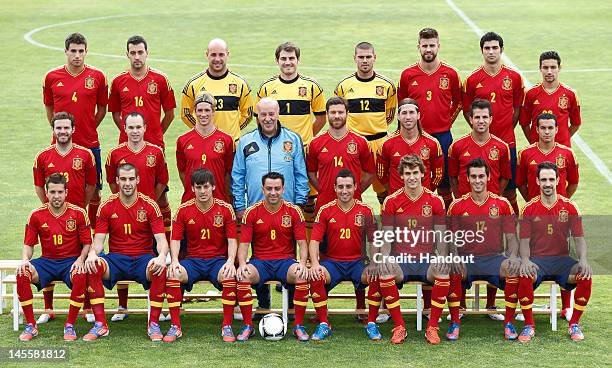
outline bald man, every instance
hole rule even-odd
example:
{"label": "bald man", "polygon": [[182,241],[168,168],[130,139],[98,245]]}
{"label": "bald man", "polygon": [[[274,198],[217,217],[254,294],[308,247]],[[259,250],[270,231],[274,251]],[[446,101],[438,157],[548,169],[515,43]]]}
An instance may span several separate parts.
{"label": "bald man", "polygon": [[182,92],[181,105],[181,118],[188,127],[193,128],[197,120],[196,120],[193,109],[193,103],[195,99],[201,92],[206,91],[212,94],[216,99],[215,120],[219,129],[232,136],[235,142],[240,138],[241,132],[248,124],[252,118],[253,112],[253,102],[250,88],[245,79],[229,70],[227,64],[230,53],[226,42],[221,39],[214,39],[209,42],[205,55],[208,61],[208,68],[188,80]]}

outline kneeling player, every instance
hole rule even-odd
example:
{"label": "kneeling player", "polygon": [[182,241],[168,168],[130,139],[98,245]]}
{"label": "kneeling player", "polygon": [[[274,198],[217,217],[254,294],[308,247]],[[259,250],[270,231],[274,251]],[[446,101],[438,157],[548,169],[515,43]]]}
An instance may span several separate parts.
{"label": "kneeling player", "polygon": [[[370,290],[375,289],[383,293],[396,325],[391,342],[400,344],[405,338],[406,332],[399,308],[399,294],[393,280],[378,280],[378,265],[374,263],[366,264],[365,260],[368,254],[364,254],[366,239],[372,241],[376,226],[372,209],[361,201],[353,199],[357,184],[355,177],[349,169],[343,169],[336,176],[334,186],[337,199],[322,206],[316,217],[309,247],[309,251],[311,263],[310,276],[311,295],[320,323],[312,336],[312,340],[321,340],[331,335],[331,330],[327,315],[327,290],[331,290],[342,281],[348,280],[353,282],[355,288],[364,288],[369,284]],[[376,339],[381,339],[380,333]],[[377,313],[372,318],[376,319]]]}
{"label": "kneeling player", "polygon": [[[393,247],[384,249],[383,253],[404,258],[409,257],[405,262],[399,263],[400,268],[395,264],[389,264],[391,280],[402,284],[411,281],[417,281],[433,285],[431,296],[431,311],[425,336],[430,343],[439,345],[440,341],[438,334],[438,320],[445,305],[450,283],[449,276],[449,265],[444,263],[429,263],[430,257],[435,255],[436,249],[439,256],[447,256],[447,247],[442,238],[435,235],[444,233],[446,226],[444,203],[443,199],[426,188],[422,184],[423,179],[426,172],[425,165],[419,156],[411,154],[401,158],[398,167],[400,177],[404,183],[403,187],[388,197],[383,204],[382,214],[383,230],[392,232],[396,229],[407,230],[414,235],[415,242],[408,244],[396,241]],[[371,288],[368,294],[370,306],[370,316],[376,315],[381,297]],[[371,316],[368,327],[371,337],[380,334]],[[385,283],[381,277],[381,286]]]}
{"label": "kneeling player", "polygon": [[[45,186],[48,202],[33,211],[30,216],[26,227],[24,245],[22,253],[22,262],[16,272],[16,284],[18,296],[21,305],[27,322],[24,330],[18,338],[22,341],[29,341],[38,335],[38,331],[33,311],[33,294],[29,283],[36,285],[39,290],[46,287],[54,280],[62,280],[71,289],[70,304],[67,320],[64,329],[64,340],[70,341],[78,339],[74,329],[74,324],[80,309],[83,305],[84,296],[86,289],[86,275],[84,265],[86,257],[91,245],[91,236],[89,220],[84,210],[65,201],[67,196],[66,181],[65,177],[59,173],[54,173],[48,177]],[[43,255],[39,258],[32,259],[34,245],[39,242],[39,237]]]}
{"label": "kneeling player", "polygon": [[[232,206],[221,200],[213,198],[215,183],[213,173],[207,169],[196,169],[190,177],[191,187],[196,197],[181,204],[173,221],[172,238],[170,249],[172,259],[168,272],[168,279],[166,283],[166,293],[172,321],[171,327],[163,340],[170,343],[182,336],[180,320],[180,307],[182,298],[181,283],[185,285],[185,291],[191,291],[195,282],[208,279],[217,289],[222,291],[223,317],[222,332],[223,342],[234,342],[235,338],[231,326],[236,298],[236,270],[234,264],[237,248],[236,218]],[[179,262],[179,252],[181,248],[181,241],[186,241],[187,257]]]}
{"label": "kneeling player", "polygon": [[[262,286],[265,282],[273,280],[295,285],[294,301],[295,317],[293,333],[299,341],[308,341],[309,337],[303,325],[303,321],[307,303],[309,290],[307,279],[308,271],[306,264],[308,257],[308,251],[306,239],[304,218],[300,208],[282,199],[284,188],[284,178],[282,174],[275,172],[270,172],[262,177],[262,188],[265,200],[258,202],[246,210],[242,218],[240,245],[238,251],[238,257],[239,267],[237,271],[237,297],[245,325],[237,337],[237,341],[246,341],[255,333],[252,324],[252,302],[251,285]],[[299,264],[295,258],[295,244],[296,240],[299,247],[300,257]],[[252,243],[252,256],[247,264],[248,247]]]}
{"label": "kneeling player", "polygon": [[[489,179],[489,169],[486,162],[479,157],[469,162],[466,170],[471,192],[453,201],[448,211],[455,234],[474,234],[471,241],[467,241],[467,235],[462,244],[456,238],[452,253],[463,256],[474,257],[463,263],[453,265],[453,271],[450,280],[449,308],[452,320],[446,337],[450,340],[458,340],[460,328],[459,311],[459,301],[464,289],[471,288],[473,281],[481,280],[503,290],[506,303],[506,313],[504,321],[504,334],[506,339],[515,340],[518,336],[513,326],[514,314],[517,302],[519,261],[518,254],[518,242],[516,236],[516,223],[511,205],[508,200],[487,190],[487,183]],[[504,238],[507,246],[504,252]]]}
{"label": "kneeling player", "polygon": [[[98,211],[94,244],[87,257],[86,265],[88,272],[88,290],[96,321],[93,327],[83,340],[92,341],[109,333],[104,314],[104,286],[111,290],[119,280],[130,280],[138,282],[148,291],[149,287],[150,313],[148,327],[148,335],[152,341],[161,341],[163,337],[159,325],[159,321],[164,295],[166,279],[166,257],[168,249],[161,212],[154,200],[136,191],[139,178],[137,169],[132,164],[122,164],[117,168],[116,177],[119,193],[111,195],[100,207]],[[107,234],[109,235],[109,253],[101,254]],[[154,255],[152,246],[153,238],[156,242],[159,256]]]}
{"label": "kneeling player", "polygon": [[[521,211],[520,226],[520,244],[521,266],[518,296],[525,319],[525,326],[518,339],[522,342],[529,342],[535,336],[535,325],[532,312],[532,305],[534,298],[534,289],[544,280],[554,281],[567,291],[576,288],[574,295],[574,307],[568,328],[570,338],[575,341],[585,340],[579,324],[579,320],[590,298],[592,285],[592,270],[587,261],[587,248],[580,214],[575,204],[570,200],[556,193],[559,178],[558,167],[550,162],[541,162],[537,169],[537,183],[540,188],[540,194],[525,205]],[[569,256],[568,236],[574,237],[578,261]]]}

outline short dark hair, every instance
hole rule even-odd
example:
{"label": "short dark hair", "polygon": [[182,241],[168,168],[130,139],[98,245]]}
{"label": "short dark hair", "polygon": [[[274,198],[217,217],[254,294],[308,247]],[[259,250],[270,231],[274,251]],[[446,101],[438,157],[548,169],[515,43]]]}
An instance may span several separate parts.
{"label": "short dark hair", "polygon": [[80,33],[76,32],[77,33],[72,33],[67,36],[65,40],[65,50],[69,49],[70,44],[75,44],[79,45],[81,44],[85,45],[86,50],[87,48],[87,41],[84,35]]}
{"label": "short dark hair", "polygon": [[537,176],[536,176],[539,180],[540,176],[540,172],[543,170],[547,170],[547,169],[555,171],[555,175],[558,179],[559,175],[559,174],[557,165],[551,162],[547,161],[538,164],[537,169]]}
{"label": "short dark hair", "polygon": [[500,49],[504,47],[503,42],[503,38],[498,34],[494,32],[487,32],[481,37],[480,42],[480,46],[481,50],[483,49],[484,45],[485,42],[494,41],[498,41]]}
{"label": "short dark hair", "polygon": [[355,176],[351,170],[347,169],[343,169],[339,171],[334,181],[335,186],[337,183],[337,179],[340,178],[352,178],[353,182],[353,184],[356,184],[356,180]]}
{"label": "short dark hair", "polygon": [[203,185],[207,183],[214,187],[215,184],[214,175],[209,169],[203,168],[197,168],[192,174],[190,178],[190,182],[192,186],[199,185]]}
{"label": "short dark hair", "polygon": [[51,120],[50,124],[53,129],[54,125],[57,120],[63,120],[67,119],[71,121],[71,125],[74,129],[75,121],[75,119],[73,115],[67,112],[61,111],[63,112],[58,112],[54,114]]}
{"label": "short dark hair", "polygon": [[480,157],[477,158],[473,159],[468,163],[466,170],[467,176],[469,177],[471,168],[485,168],[485,172],[488,178],[489,174],[489,167],[486,161]]}
{"label": "short dark hair", "polygon": [[278,60],[280,56],[281,51],[290,52],[294,52],[298,60],[300,59],[300,50],[298,46],[292,42],[285,42],[281,44],[276,48],[275,53],[276,60]]}
{"label": "short dark hair", "polygon": [[49,184],[63,184],[65,190],[67,182],[66,179],[64,175],[60,173],[52,173],[47,179],[45,183],[45,189],[48,190],[49,186]]}
{"label": "short dark hair", "polygon": [[116,170],[116,177],[119,177],[119,173],[121,170],[126,171],[130,171],[134,170],[137,177],[138,175],[138,168],[133,165],[134,164],[128,163],[124,163],[120,165],[119,165]]}
{"label": "short dark hair", "polygon": [[422,39],[430,39],[434,38],[438,39],[439,37],[437,30],[436,30],[432,28],[424,28],[419,32],[419,36],[418,40],[420,41]]}
{"label": "short dark hair", "polygon": [[540,120],[554,120],[555,124],[556,127],[557,125],[557,119],[555,115],[551,113],[542,113],[537,116],[536,125],[536,127],[539,127]]}
{"label": "short dark hair", "polygon": [[146,125],[146,121],[144,115],[141,114],[141,113],[134,111],[126,115],[123,120],[124,126],[125,128],[126,122],[128,117],[140,117],[142,120],[144,125]]}
{"label": "short dark hair", "polygon": [[262,186],[265,185],[265,181],[268,179],[272,180],[281,179],[282,185],[284,186],[285,181],[284,176],[280,173],[276,172],[272,171],[274,172],[270,172],[262,176]]}
{"label": "short dark hair", "polygon": [[356,54],[358,49],[363,50],[372,50],[372,52],[375,52],[374,47],[370,42],[362,41],[364,42],[359,42],[355,47],[355,54]]}
{"label": "short dark hair", "polygon": [[561,66],[561,59],[559,55],[556,51],[546,51],[540,54],[539,61],[539,65],[541,68],[543,60],[556,60],[558,64],[558,66]]}
{"label": "short dark hair", "polygon": [[146,41],[143,37],[138,35],[133,35],[135,36],[131,36],[127,41],[126,46],[126,50],[129,51],[129,46],[130,44],[135,45],[137,45],[141,43],[144,44],[145,51],[149,50],[147,49],[148,46]]}
{"label": "short dark hair", "polygon": [[488,100],[482,99],[474,99],[470,107],[470,115],[473,116],[473,113],[475,109],[487,109],[489,113],[490,116],[492,116],[492,108],[491,104]]}
{"label": "short dark hair", "polygon": [[418,167],[421,173],[425,174],[425,166],[420,156],[413,154],[409,154],[402,157],[398,165],[398,172],[400,176],[404,174],[405,168],[411,168]]}
{"label": "short dark hair", "polygon": [[348,102],[345,98],[338,96],[333,96],[328,99],[326,103],[326,111],[328,111],[330,106],[337,105],[344,105],[345,108],[348,113],[349,107]]}

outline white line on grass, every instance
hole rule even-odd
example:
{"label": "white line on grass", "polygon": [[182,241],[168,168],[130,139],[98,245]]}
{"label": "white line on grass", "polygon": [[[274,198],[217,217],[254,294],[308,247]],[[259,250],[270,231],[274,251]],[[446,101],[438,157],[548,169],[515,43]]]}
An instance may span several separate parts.
{"label": "white line on grass", "polygon": [[[582,138],[581,138],[577,132],[572,138],[574,142],[589,159],[591,160],[598,170],[608,181],[612,186],[612,174],[606,165]],[[452,0],[446,0],[446,2],[465,23],[480,37],[484,34],[484,33]],[[523,75],[526,87],[531,87],[532,83],[525,77],[523,72],[516,66],[508,56],[504,53],[502,56],[504,63],[516,70]]]}

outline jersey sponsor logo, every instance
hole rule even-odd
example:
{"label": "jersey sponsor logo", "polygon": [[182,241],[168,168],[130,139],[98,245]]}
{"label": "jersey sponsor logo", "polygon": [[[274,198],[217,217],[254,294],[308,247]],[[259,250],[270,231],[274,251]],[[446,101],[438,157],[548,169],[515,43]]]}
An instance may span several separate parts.
{"label": "jersey sponsor logo", "polygon": [[540,222],[541,220],[542,219],[538,216],[536,216],[533,220],[533,222]]}
{"label": "jersey sponsor logo", "polygon": [[569,101],[568,97],[564,96],[560,97],[559,98],[558,103],[558,107],[562,109],[566,109],[568,107],[568,103]]}
{"label": "jersey sponsor logo", "polygon": [[532,103],[535,105],[539,105],[540,103],[538,99],[537,99]]}
{"label": "jersey sponsor logo", "polygon": [[329,150],[325,147],[323,147],[321,151],[321,153],[329,152],[327,151]]}
{"label": "jersey sponsor logo", "polygon": [[393,156],[395,157],[399,157],[402,155],[400,153],[396,151]]}
{"label": "jersey sponsor logo", "polygon": [[118,163],[121,165],[121,164],[125,164],[126,162],[126,160],[124,159],[120,159],[122,160]]}
{"label": "jersey sponsor logo", "polygon": [[129,88],[126,86],[125,86],[122,91],[123,92],[129,92]]}
{"label": "jersey sponsor logo", "polygon": [[47,167],[49,168],[53,168],[56,166],[52,163],[49,163]]}
{"label": "jersey sponsor logo", "polygon": [[439,79],[439,88],[445,90],[449,88],[450,82],[448,78],[444,77]]}
{"label": "jersey sponsor logo", "polygon": [[62,82],[60,82],[62,81],[58,82],[56,86],[59,87],[63,87],[64,86]]}
{"label": "jersey sponsor logo", "polygon": [[511,90],[512,88],[512,81],[507,75],[502,81],[502,89],[505,90]]}
{"label": "jersey sponsor logo", "polygon": [[534,160],[533,159],[530,163],[530,165],[537,165],[537,162]]}
{"label": "jersey sponsor logo", "polygon": [[561,169],[565,168],[566,165],[566,161],[564,156],[560,155],[556,158],[556,165],[557,165],[559,169]]}
{"label": "jersey sponsor logo", "polygon": [[420,149],[420,155],[423,160],[425,160],[429,159],[430,153],[430,149],[428,147],[424,147]]}
{"label": "jersey sponsor logo", "polygon": [[149,167],[154,167],[156,163],[156,159],[155,155],[151,154],[150,154],[146,156],[146,165]]}
{"label": "jersey sponsor logo", "polygon": [[95,87],[95,79],[91,77],[87,77],[86,79],[85,77],[85,88],[90,89],[94,89]]}
{"label": "jersey sponsor logo", "polygon": [[299,87],[298,89],[298,93],[299,97],[306,97],[307,93],[307,88],[305,87]]}
{"label": "jersey sponsor logo", "polygon": [[292,152],[293,148],[293,142],[291,141],[284,141],[283,144],[283,151],[288,153]]}
{"label": "jersey sponsor logo", "polygon": [[214,152],[219,153],[223,153],[224,151],[224,142],[220,140],[216,140],[214,146]]}
{"label": "jersey sponsor logo", "polygon": [[213,221],[213,226],[217,227],[221,227],[224,225],[223,220],[223,216],[221,215],[215,215]]}
{"label": "jersey sponsor logo", "polygon": [[74,219],[70,219],[66,220],[66,231],[71,231],[69,232],[76,230],[76,220]]}
{"label": "jersey sponsor logo", "polygon": [[49,227],[47,223],[46,222],[42,224],[44,225],[41,225],[42,228],[48,228]]}
{"label": "jersey sponsor logo", "polygon": [[397,209],[396,212],[397,213],[403,213],[404,212],[403,207],[402,209],[401,207]]}
{"label": "jersey sponsor logo", "polygon": [[271,94],[277,94],[277,92],[278,91],[274,90],[269,94],[273,95]]}
{"label": "jersey sponsor logo", "polygon": [[376,86],[376,95],[379,96],[384,96],[384,86]]}
{"label": "jersey sponsor logo", "polygon": [[468,157],[472,155],[467,151],[462,155],[466,157]]}
{"label": "jersey sponsor logo", "polygon": [[336,223],[336,222],[335,218],[332,218],[328,221],[331,223]]}
{"label": "jersey sponsor logo", "polygon": [[228,90],[230,94],[236,94],[237,92],[237,84],[232,83],[228,85]]}
{"label": "jersey sponsor logo", "polygon": [[291,227],[292,223],[291,222],[291,216],[289,215],[283,215],[281,221],[281,226],[284,227]]}
{"label": "jersey sponsor logo", "polygon": [[497,206],[493,206],[489,208],[489,216],[492,218],[497,218],[499,215],[499,208]]}
{"label": "jersey sponsor logo", "polygon": [[431,217],[432,215],[432,206],[430,205],[423,205],[422,208],[422,216],[425,217]]}
{"label": "jersey sponsor logo", "polygon": [[351,87],[347,93],[347,94],[352,93],[354,93],[354,91],[352,87]]}
{"label": "jersey sponsor logo", "polygon": [[480,83],[478,83],[475,88],[478,89],[478,88],[482,88],[484,86]]}
{"label": "jersey sponsor logo", "polygon": [[115,213],[114,212],[111,216],[111,219],[117,219],[118,217],[119,216]]}
{"label": "jersey sponsor logo", "polygon": [[490,150],[489,155],[489,159],[491,160],[495,160],[495,161],[499,159],[499,149],[496,147],[492,147]]}
{"label": "jersey sponsor logo", "polygon": [[569,218],[569,212],[566,210],[560,210],[559,213],[559,222],[567,222]]}
{"label": "jersey sponsor logo", "polygon": [[77,170],[81,170],[83,165],[83,162],[81,158],[78,157],[74,157],[72,161],[72,169]]}
{"label": "jersey sponsor logo", "polygon": [[137,212],[137,216],[136,220],[139,222],[146,222],[147,220],[147,214],[146,210],[138,210]]}
{"label": "jersey sponsor logo", "polygon": [[186,149],[189,150],[194,149],[193,145],[191,144],[189,144]]}
{"label": "jersey sponsor logo", "polygon": [[245,158],[245,159],[249,156],[259,151],[259,148],[256,142],[252,142],[250,143],[244,147],[243,151]]}
{"label": "jersey sponsor logo", "polygon": [[418,86],[418,82],[416,80],[412,82],[411,85],[412,86]]}
{"label": "jersey sponsor logo", "polygon": [[191,218],[188,222],[189,225],[194,225],[195,223],[196,222],[192,219]]}
{"label": "jersey sponsor logo", "polygon": [[258,219],[256,223],[257,224],[263,224],[264,223],[262,219]]}
{"label": "jersey sponsor logo", "polygon": [[147,93],[150,94],[157,94],[158,89],[158,85],[154,81],[150,81],[147,85]]}
{"label": "jersey sponsor logo", "polygon": [[364,215],[360,213],[355,215],[354,224],[357,226],[363,226],[365,222],[365,215]]}
{"label": "jersey sponsor logo", "polygon": [[352,141],[347,144],[347,152],[350,154],[355,154],[357,151],[357,146],[356,142]]}

